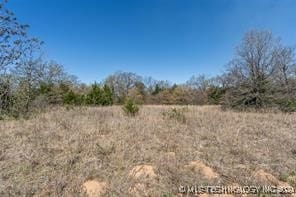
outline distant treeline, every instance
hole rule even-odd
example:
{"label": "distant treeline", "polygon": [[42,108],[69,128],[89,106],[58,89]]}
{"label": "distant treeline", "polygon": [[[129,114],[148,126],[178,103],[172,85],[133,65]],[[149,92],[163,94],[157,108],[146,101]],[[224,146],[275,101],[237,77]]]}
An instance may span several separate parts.
{"label": "distant treeline", "polygon": [[257,108],[276,108],[286,111],[296,111],[296,69],[294,49],[290,47],[283,45],[280,39],[274,37],[271,32],[254,30],[246,33],[241,42],[236,49],[236,53],[234,57],[228,64],[224,73],[218,76],[209,78],[204,75],[194,76],[183,84],[173,84],[167,81],[154,80],[150,77],[143,77],[134,73],[124,72],[118,72],[109,76],[101,82],[88,85],[79,82],[76,77],[65,72],[63,66],[53,61],[47,63],[42,59],[41,50],[42,42],[35,38],[29,37],[27,33],[28,26],[19,23],[13,14],[0,3],[0,118],[4,116],[15,116],[26,115],[33,111],[53,105],[80,105],[103,106],[115,104],[121,104],[128,98],[140,104],[191,104],[195,105],[210,104],[220,104],[232,108],[240,109]]}

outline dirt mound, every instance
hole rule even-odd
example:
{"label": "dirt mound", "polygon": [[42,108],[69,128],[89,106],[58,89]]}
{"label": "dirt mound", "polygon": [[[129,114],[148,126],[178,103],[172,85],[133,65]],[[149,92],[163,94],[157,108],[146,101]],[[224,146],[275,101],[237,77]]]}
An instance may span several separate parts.
{"label": "dirt mound", "polygon": [[195,172],[199,173],[206,178],[209,179],[209,180],[218,178],[219,176],[213,169],[206,165],[201,161],[193,161],[191,162],[187,165],[183,166],[186,168],[184,169],[188,169]]}
{"label": "dirt mound", "polygon": [[99,182],[95,180],[88,180],[90,181],[86,181],[83,185],[83,190],[86,192],[87,196],[92,197],[97,197],[102,195],[106,192],[107,186],[108,185],[104,182]]}
{"label": "dirt mound", "polygon": [[134,196],[138,197],[143,196],[149,196],[149,189],[151,189],[151,183],[155,181],[157,176],[154,170],[153,166],[149,165],[137,165],[139,166],[135,166],[129,173],[129,177],[133,179],[134,181],[133,185],[129,187],[128,192],[130,196]]}
{"label": "dirt mound", "polygon": [[129,173],[129,176],[136,179],[141,178],[152,178],[152,179],[157,177],[157,175],[155,174],[153,166],[149,165],[137,165],[139,166],[135,166]]}
{"label": "dirt mound", "polygon": [[[260,184],[271,185],[279,186],[284,187],[292,188],[292,186],[285,182],[279,180],[271,174],[264,171],[265,170],[260,169],[254,173],[254,177]],[[296,197],[296,194],[291,194],[291,197]]]}
{"label": "dirt mound", "polygon": [[256,180],[257,181],[261,184],[273,185],[280,186],[290,187],[289,183],[283,182],[279,180],[274,176],[272,174],[268,173],[261,169],[259,170],[254,173],[254,177]]}

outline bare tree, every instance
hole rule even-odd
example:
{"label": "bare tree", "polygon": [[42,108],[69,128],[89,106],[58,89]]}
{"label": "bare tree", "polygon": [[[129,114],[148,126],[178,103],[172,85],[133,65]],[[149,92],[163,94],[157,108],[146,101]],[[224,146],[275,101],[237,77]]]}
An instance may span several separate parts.
{"label": "bare tree", "polygon": [[248,106],[263,107],[271,105],[275,103],[276,98],[274,93],[276,85],[279,85],[279,82],[288,85],[288,78],[290,72],[290,68],[293,64],[293,51],[291,48],[283,46],[279,39],[274,38],[271,32],[265,31],[258,31],[254,30],[246,33],[241,44],[237,48],[236,55],[234,59],[230,62],[227,76],[228,86],[233,89],[228,98],[232,106]]}
{"label": "bare tree", "polygon": [[9,112],[24,113],[28,112],[31,104],[37,95],[40,88],[41,84],[52,84],[56,85],[62,82],[69,82],[71,83],[75,81],[73,77],[65,73],[63,67],[60,65],[52,62],[48,63],[44,63],[41,57],[41,48],[42,42],[35,38],[30,38],[27,34],[28,25],[23,25],[18,22],[13,13],[6,9],[5,8],[4,3],[0,3],[0,86],[0,114]]}
{"label": "bare tree", "polygon": [[200,75],[196,76],[192,76],[186,83],[186,86],[189,87],[194,95],[195,99],[195,102],[193,103],[202,104],[206,104],[208,100],[208,91],[210,87],[214,86],[214,84],[215,80],[213,78],[209,78],[204,75]]}
{"label": "bare tree", "polygon": [[104,82],[104,83],[112,89],[113,95],[117,98],[114,98],[114,100],[119,102],[123,102],[126,97],[128,96],[129,90],[135,87],[137,83],[142,82],[142,77],[133,73],[127,72],[116,72],[115,74],[108,76]]}
{"label": "bare tree", "polygon": [[273,76],[274,84],[277,88],[282,90],[282,93],[289,94],[293,93],[293,91],[295,91],[293,84],[293,79],[295,79],[295,73],[292,71],[295,69],[296,65],[294,51],[294,49],[290,47],[280,46],[279,46],[277,50],[274,52],[275,60],[275,71]]}
{"label": "bare tree", "polygon": [[187,86],[193,89],[198,90],[204,93],[206,93],[207,88],[209,88],[211,84],[211,79],[208,78],[204,75],[201,75],[197,76],[192,76],[186,83]]}
{"label": "bare tree", "polygon": [[6,9],[4,3],[0,3],[0,82],[1,86],[0,91],[0,114],[8,110],[9,106],[11,105],[12,97],[13,86],[12,81],[13,83],[12,77],[10,72],[12,67],[19,63],[20,60],[26,49],[26,45],[30,42],[27,36],[26,30],[29,26],[20,24],[15,17],[13,13]]}

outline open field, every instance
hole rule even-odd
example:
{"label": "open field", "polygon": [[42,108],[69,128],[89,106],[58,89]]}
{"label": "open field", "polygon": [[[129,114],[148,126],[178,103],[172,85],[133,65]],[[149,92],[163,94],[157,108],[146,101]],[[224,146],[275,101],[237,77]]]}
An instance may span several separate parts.
{"label": "open field", "polygon": [[107,196],[177,196],[179,185],[288,185],[296,187],[296,114],[270,113],[248,113],[228,111],[222,111],[218,106],[202,106],[176,107],[178,114],[170,115],[172,106],[146,106],[142,107],[138,116],[134,117],[125,116],[119,106],[94,108],[76,108],[72,109],[58,108],[39,115],[29,120],[12,120],[0,121],[0,196],[7,196],[50,196],[78,196],[82,195],[83,183],[85,188],[96,187],[97,192]]}

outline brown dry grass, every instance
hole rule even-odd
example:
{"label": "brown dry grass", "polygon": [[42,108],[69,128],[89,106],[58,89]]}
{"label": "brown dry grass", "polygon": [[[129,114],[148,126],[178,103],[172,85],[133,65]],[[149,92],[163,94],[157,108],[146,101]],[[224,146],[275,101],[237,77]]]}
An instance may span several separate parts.
{"label": "brown dry grass", "polygon": [[[230,184],[249,185],[260,184],[254,176],[255,172],[262,169],[282,181],[288,181],[296,172],[296,114],[268,113],[247,113],[227,111],[222,111],[216,106],[191,106],[183,111],[186,121],[180,121],[163,117],[163,112],[169,110],[171,106],[144,106],[137,117],[126,117],[119,106],[95,108],[78,108],[67,110],[63,108],[55,109],[37,116],[29,120],[8,120],[0,122],[0,196],[54,196],[71,195],[78,196],[83,195],[82,184],[90,180],[106,183],[106,196],[116,196],[147,195],[154,196],[173,195],[178,194],[178,185],[221,184]],[[210,179],[197,170],[190,170],[187,166],[196,160],[210,172],[218,175]],[[136,166],[142,165],[150,171],[151,176],[132,178],[130,174]]]}

